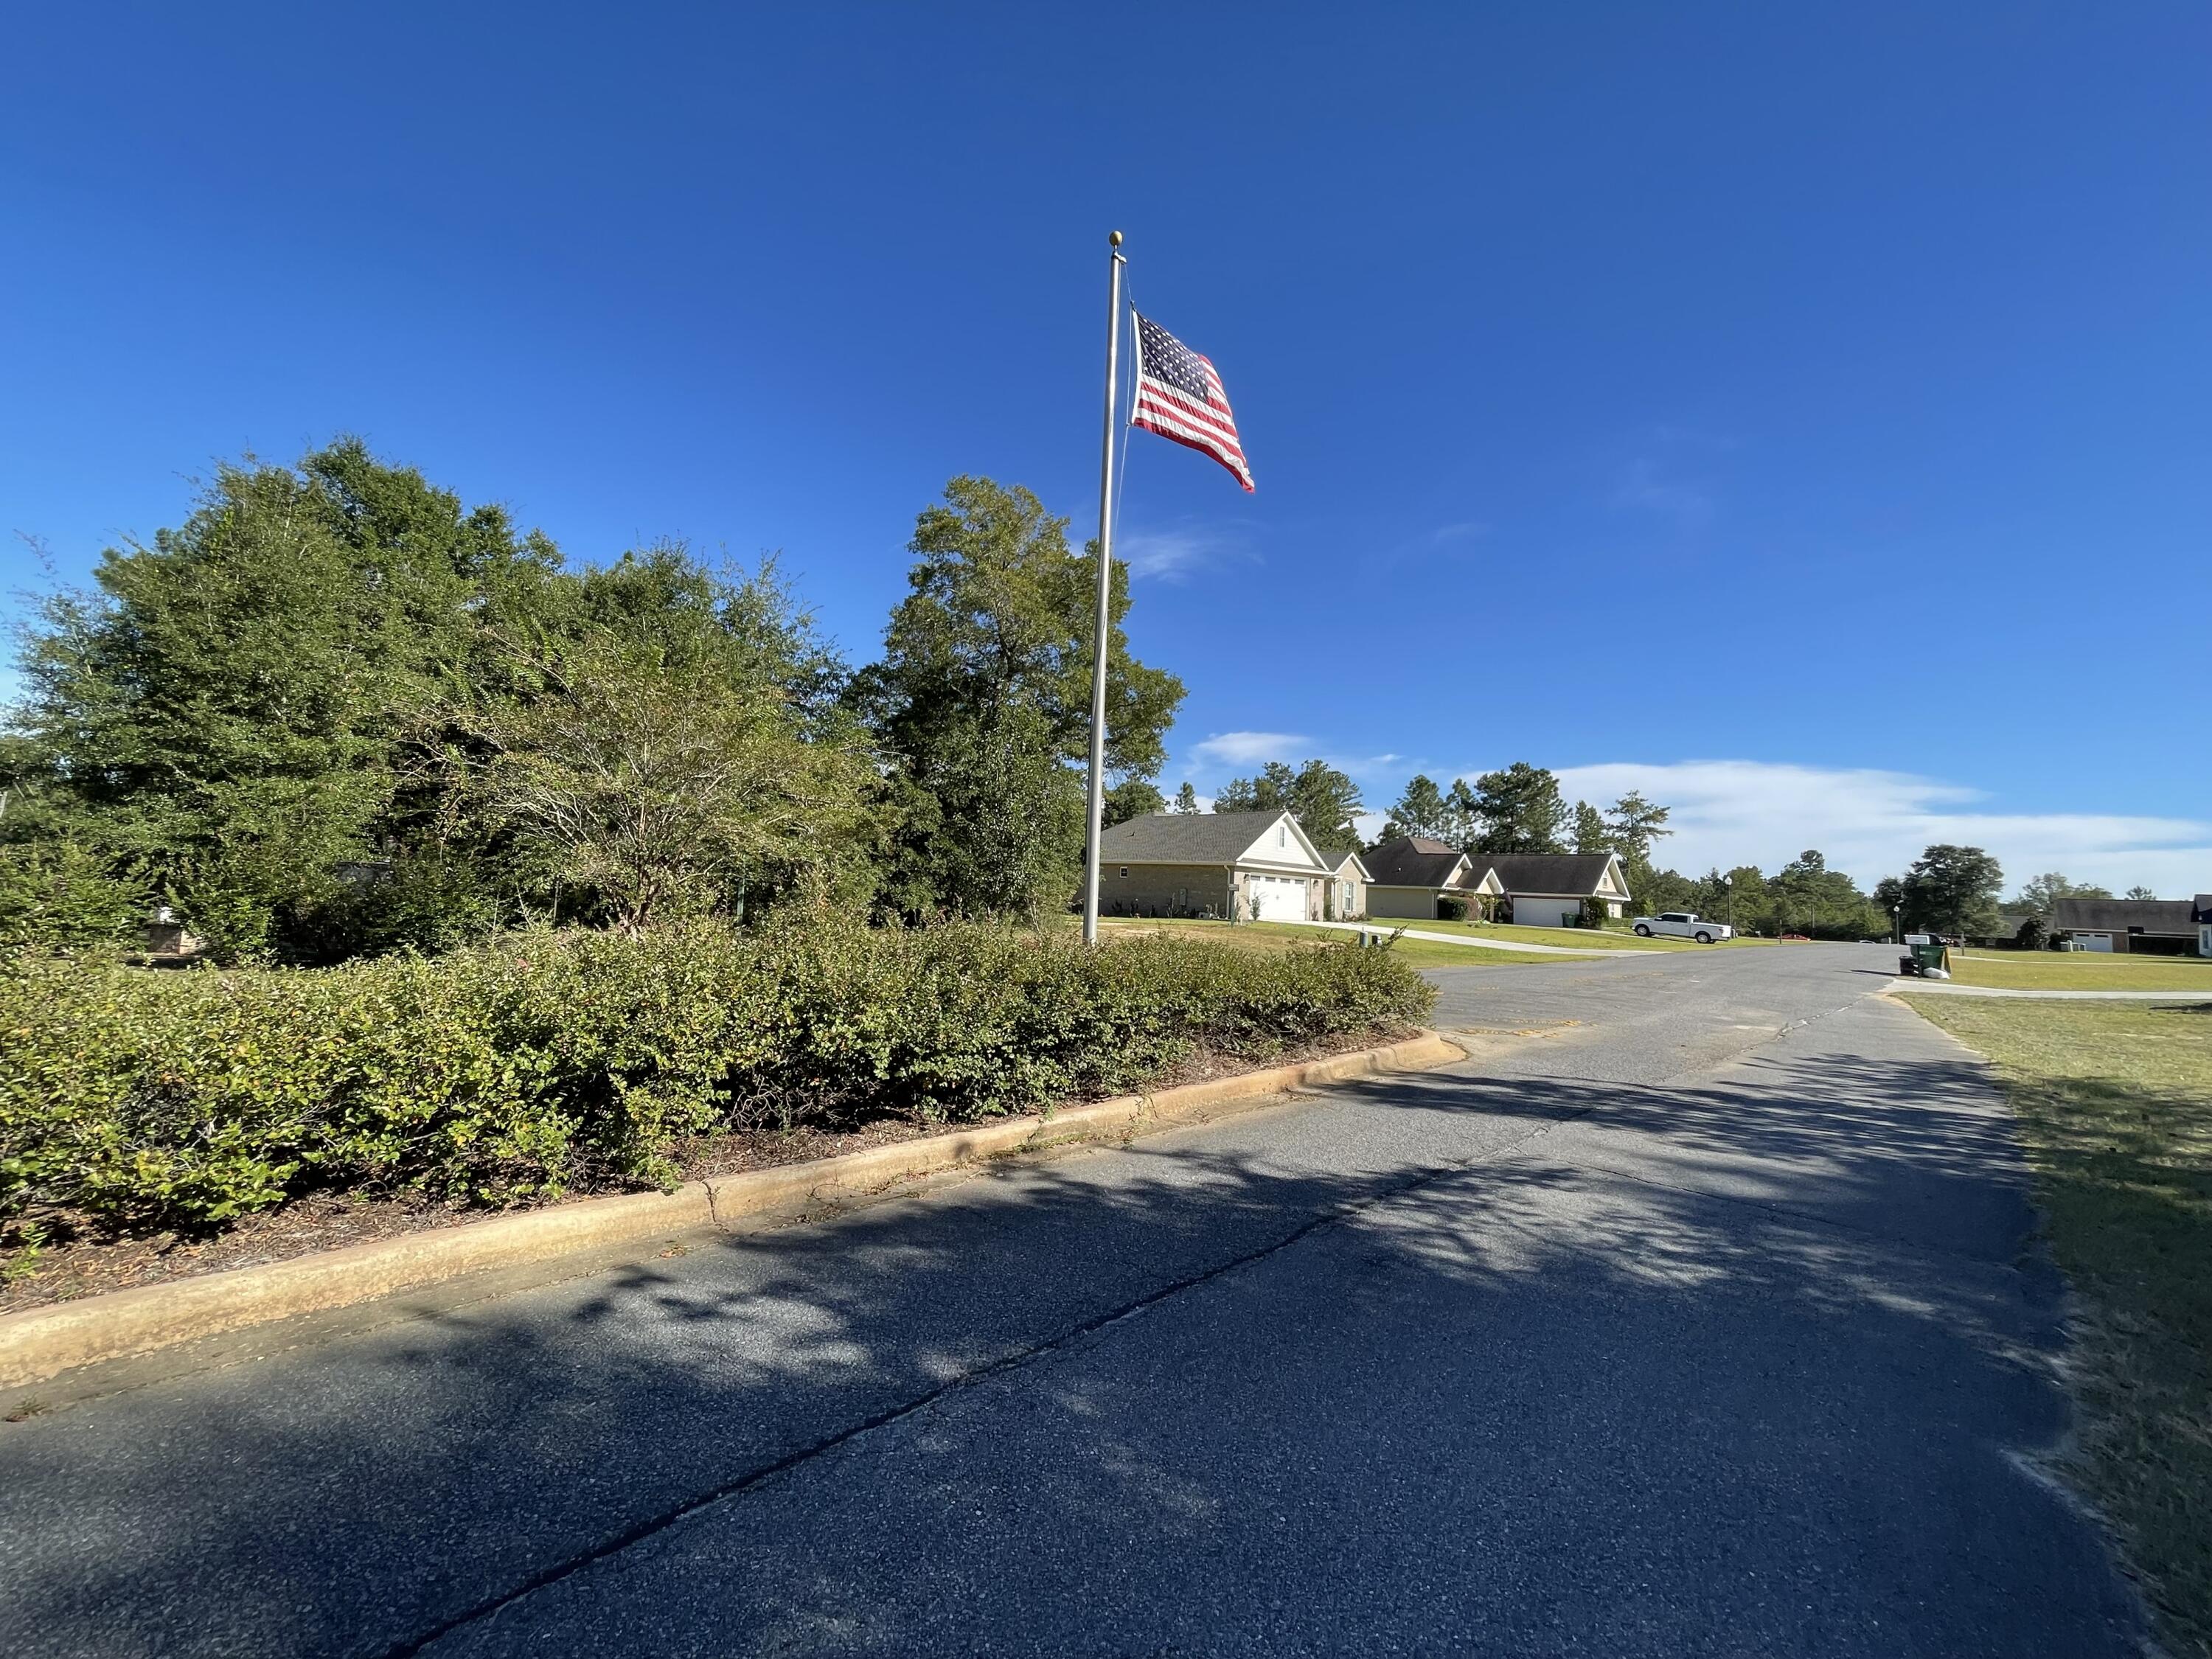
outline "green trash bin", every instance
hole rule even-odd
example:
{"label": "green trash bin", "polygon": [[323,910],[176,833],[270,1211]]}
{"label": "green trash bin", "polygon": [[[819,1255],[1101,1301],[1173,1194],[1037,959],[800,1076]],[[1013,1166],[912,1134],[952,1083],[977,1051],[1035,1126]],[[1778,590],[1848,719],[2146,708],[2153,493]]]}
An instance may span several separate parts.
{"label": "green trash bin", "polygon": [[1921,974],[1924,976],[1932,969],[1942,969],[1948,973],[1945,946],[1940,943],[1913,944],[1910,948]]}

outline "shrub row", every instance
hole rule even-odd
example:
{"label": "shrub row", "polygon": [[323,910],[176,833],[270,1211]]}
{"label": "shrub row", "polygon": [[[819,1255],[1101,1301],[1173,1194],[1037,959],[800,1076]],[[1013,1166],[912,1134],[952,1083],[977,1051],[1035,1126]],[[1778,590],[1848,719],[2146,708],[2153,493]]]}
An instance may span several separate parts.
{"label": "shrub row", "polygon": [[15,961],[0,975],[0,1219],[53,1211],[84,1212],[130,1230],[212,1224],[317,1188],[418,1191],[493,1206],[544,1200],[579,1186],[672,1179],[676,1143],[718,1130],[898,1114],[917,1121],[971,1120],[1141,1086],[1198,1049],[1261,1060],[1287,1047],[1420,1019],[1433,994],[1392,952],[1327,946],[1273,956],[1156,936],[1090,951],[1071,940],[979,925],[881,932],[832,921],[749,937],[705,926],[632,938],[586,933],[526,933],[435,958],[397,957],[320,969],[161,973],[52,958]]}

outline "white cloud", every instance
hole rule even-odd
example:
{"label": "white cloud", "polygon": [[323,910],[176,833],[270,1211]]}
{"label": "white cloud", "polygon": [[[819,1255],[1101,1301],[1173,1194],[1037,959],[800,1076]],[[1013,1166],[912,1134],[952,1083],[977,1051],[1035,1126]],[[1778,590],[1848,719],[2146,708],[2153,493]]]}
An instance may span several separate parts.
{"label": "white cloud", "polygon": [[1724,457],[1741,447],[1741,441],[1733,436],[1679,425],[1662,424],[1649,429],[1618,475],[1613,493],[1616,505],[1668,520],[1684,531],[1704,529],[1716,518],[1720,492],[1711,475]]}
{"label": "white cloud", "polygon": [[1490,534],[1491,527],[1487,523],[1478,521],[1462,521],[1442,525],[1431,531],[1425,539],[1431,547],[1440,547],[1456,543],[1480,539]]}
{"label": "white cloud", "polygon": [[1259,732],[1233,732],[1215,734],[1194,745],[1192,755],[1201,763],[1228,767],[1249,766],[1272,760],[1290,760],[1292,752],[1305,750],[1310,740],[1298,734]]}
{"label": "white cloud", "polygon": [[1706,486],[1676,476],[1659,461],[1648,456],[1633,459],[1624,471],[1616,490],[1616,499],[1623,505],[1668,519],[1685,529],[1698,529],[1710,523],[1715,514],[1715,497]]}
{"label": "white cloud", "polygon": [[1743,761],[1693,761],[1663,764],[1621,763],[1559,769],[1563,793],[1603,806],[1632,788],[1670,808],[1673,836],[1658,844],[1657,862],[1688,872],[1750,863],[1771,872],[1810,847],[1866,885],[1885,874],[1900,873],[1928,843],[1953,842],[1981,846],[1996,856],[2005,869],[2008,893],[2030,876],[2051,869],[2121,891],[2141,882],[2168,897],[2212,890],[2212,823],[2179,818],[2096,813],[2019,813],[1992,810],[1982,793],[1907,774]]}
{"label": "white cloud", "polygon": [[1387,786],[1395,793],[1406,758],[1394,752],[1355,757],[1329,751],[1305,735],[1283,732],[1234,732],[1218,733],[1194,745],[1188,755],[1190,769],[1202,775],[1205,772],[1244,773],[1274,760],[1296,767],[1317,758],[1345,773],[1370,795]]}
{"label": "white cloud", "polygon": [[1383,551],[1370,553],[1365,558],[1365,568],[1378,573],[1390,570],[1402,564],[1449,559],[1460,555],[1493,533],[1492,525],[1477,520],[1443,523],[1408,538]]}
{"label": "white cloud", "polygon": [[1129,531],[1116,536],[1115,556],[1127,564],[1133,577],[1177,583],[1202,568],[1226,562],[1258,562],[1237,533],[1187,522],[1173,528]]}

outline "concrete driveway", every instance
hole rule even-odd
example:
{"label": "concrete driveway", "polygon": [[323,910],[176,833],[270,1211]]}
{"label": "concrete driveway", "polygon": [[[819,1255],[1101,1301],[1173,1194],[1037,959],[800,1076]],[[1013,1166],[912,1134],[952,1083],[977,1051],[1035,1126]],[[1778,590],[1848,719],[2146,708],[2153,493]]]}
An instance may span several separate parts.
{"label": "concrete driveway", "polygon": [[1878,991],[1882,949],[1812,946],[1440,971],[1440,1024],[1490,1034],[1497,1051],[1456,1071],[1360,1085],[1200,1128],[1002,1171],[911,1198],[70,1406],[0,1429],[0,1650],[12,1655],[1369,1653],[2116,1656],[2139,1652],[2136,1608],[2094,1529],[2038,1468],[2067,1424],[2054,1377],[2060,1287],[2033,1249],[2021,1170],[2002,1107],[1965,1054]]}

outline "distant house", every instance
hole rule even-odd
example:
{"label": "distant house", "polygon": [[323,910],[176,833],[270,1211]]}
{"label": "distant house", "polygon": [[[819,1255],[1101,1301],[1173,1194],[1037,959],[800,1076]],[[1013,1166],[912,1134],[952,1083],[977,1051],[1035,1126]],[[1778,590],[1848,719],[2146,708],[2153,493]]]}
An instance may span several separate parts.
{"label": "distant house", "polygon": [[1970,932],[1965,935],[1968,945],[1978,947],[2003,947],[2014,944],[2023,926],[2034,916],[2034,912],[2000,908],[1990,929],[1980,933]]}
{"label": "distant house", "polygon": [[1335,920],[1358,920],[1366,917],[1367,888],[1373,877],[1358,850],[1324,854],[1324,858],[1333,862],[1332,886],[1326,895],[1328,910]]}
{"label": "distant house", "polygon": [[1488,872],[1511,903],[1511,920],[1518,926],[1568,927],[1580,917],[1586,899],[1601,901],[1609,918],[1621,918],[1632,900],[1618,855],[1611,853],[1555,854],[1476,855],[1476,863],[1488,862]]}
{"label": "distant house", "polygon": [[2212,894],[2201,893],[2195,896],[2192,906],[2198,930],[2197,955],[2212,959]]}
{"label": "distant house", "polygon": [[2101,898],[2064,898],[2055,902],[2051,925],[2055,931],[2071,935],[2075,950],[2175,955],[2207,954],[2204,925],[2206,895],[2193,900],[2128,900]]}
{"label": "distant house", "polygon": [[1210,915],[1294,922],[1322,920],[1326,884],[1337,878],[1337,861],[1319,852],[1288,811],[1233,813],[1150,813],[1105,829],[1101,836],[1100,910],[1109,915],[1188,916]]}
{"label": "distant house", "polygon": [[1465,901],[1471,913],[1486,916],[1504,890],[1490,870],[1479,870],[1467,854],[1448,843],[1424,837],[1401,836],[1378,845],[1364,856],[1370,875],[1366,892],[1366,915],[1371,918],[1436,920],[1444,900]]}

